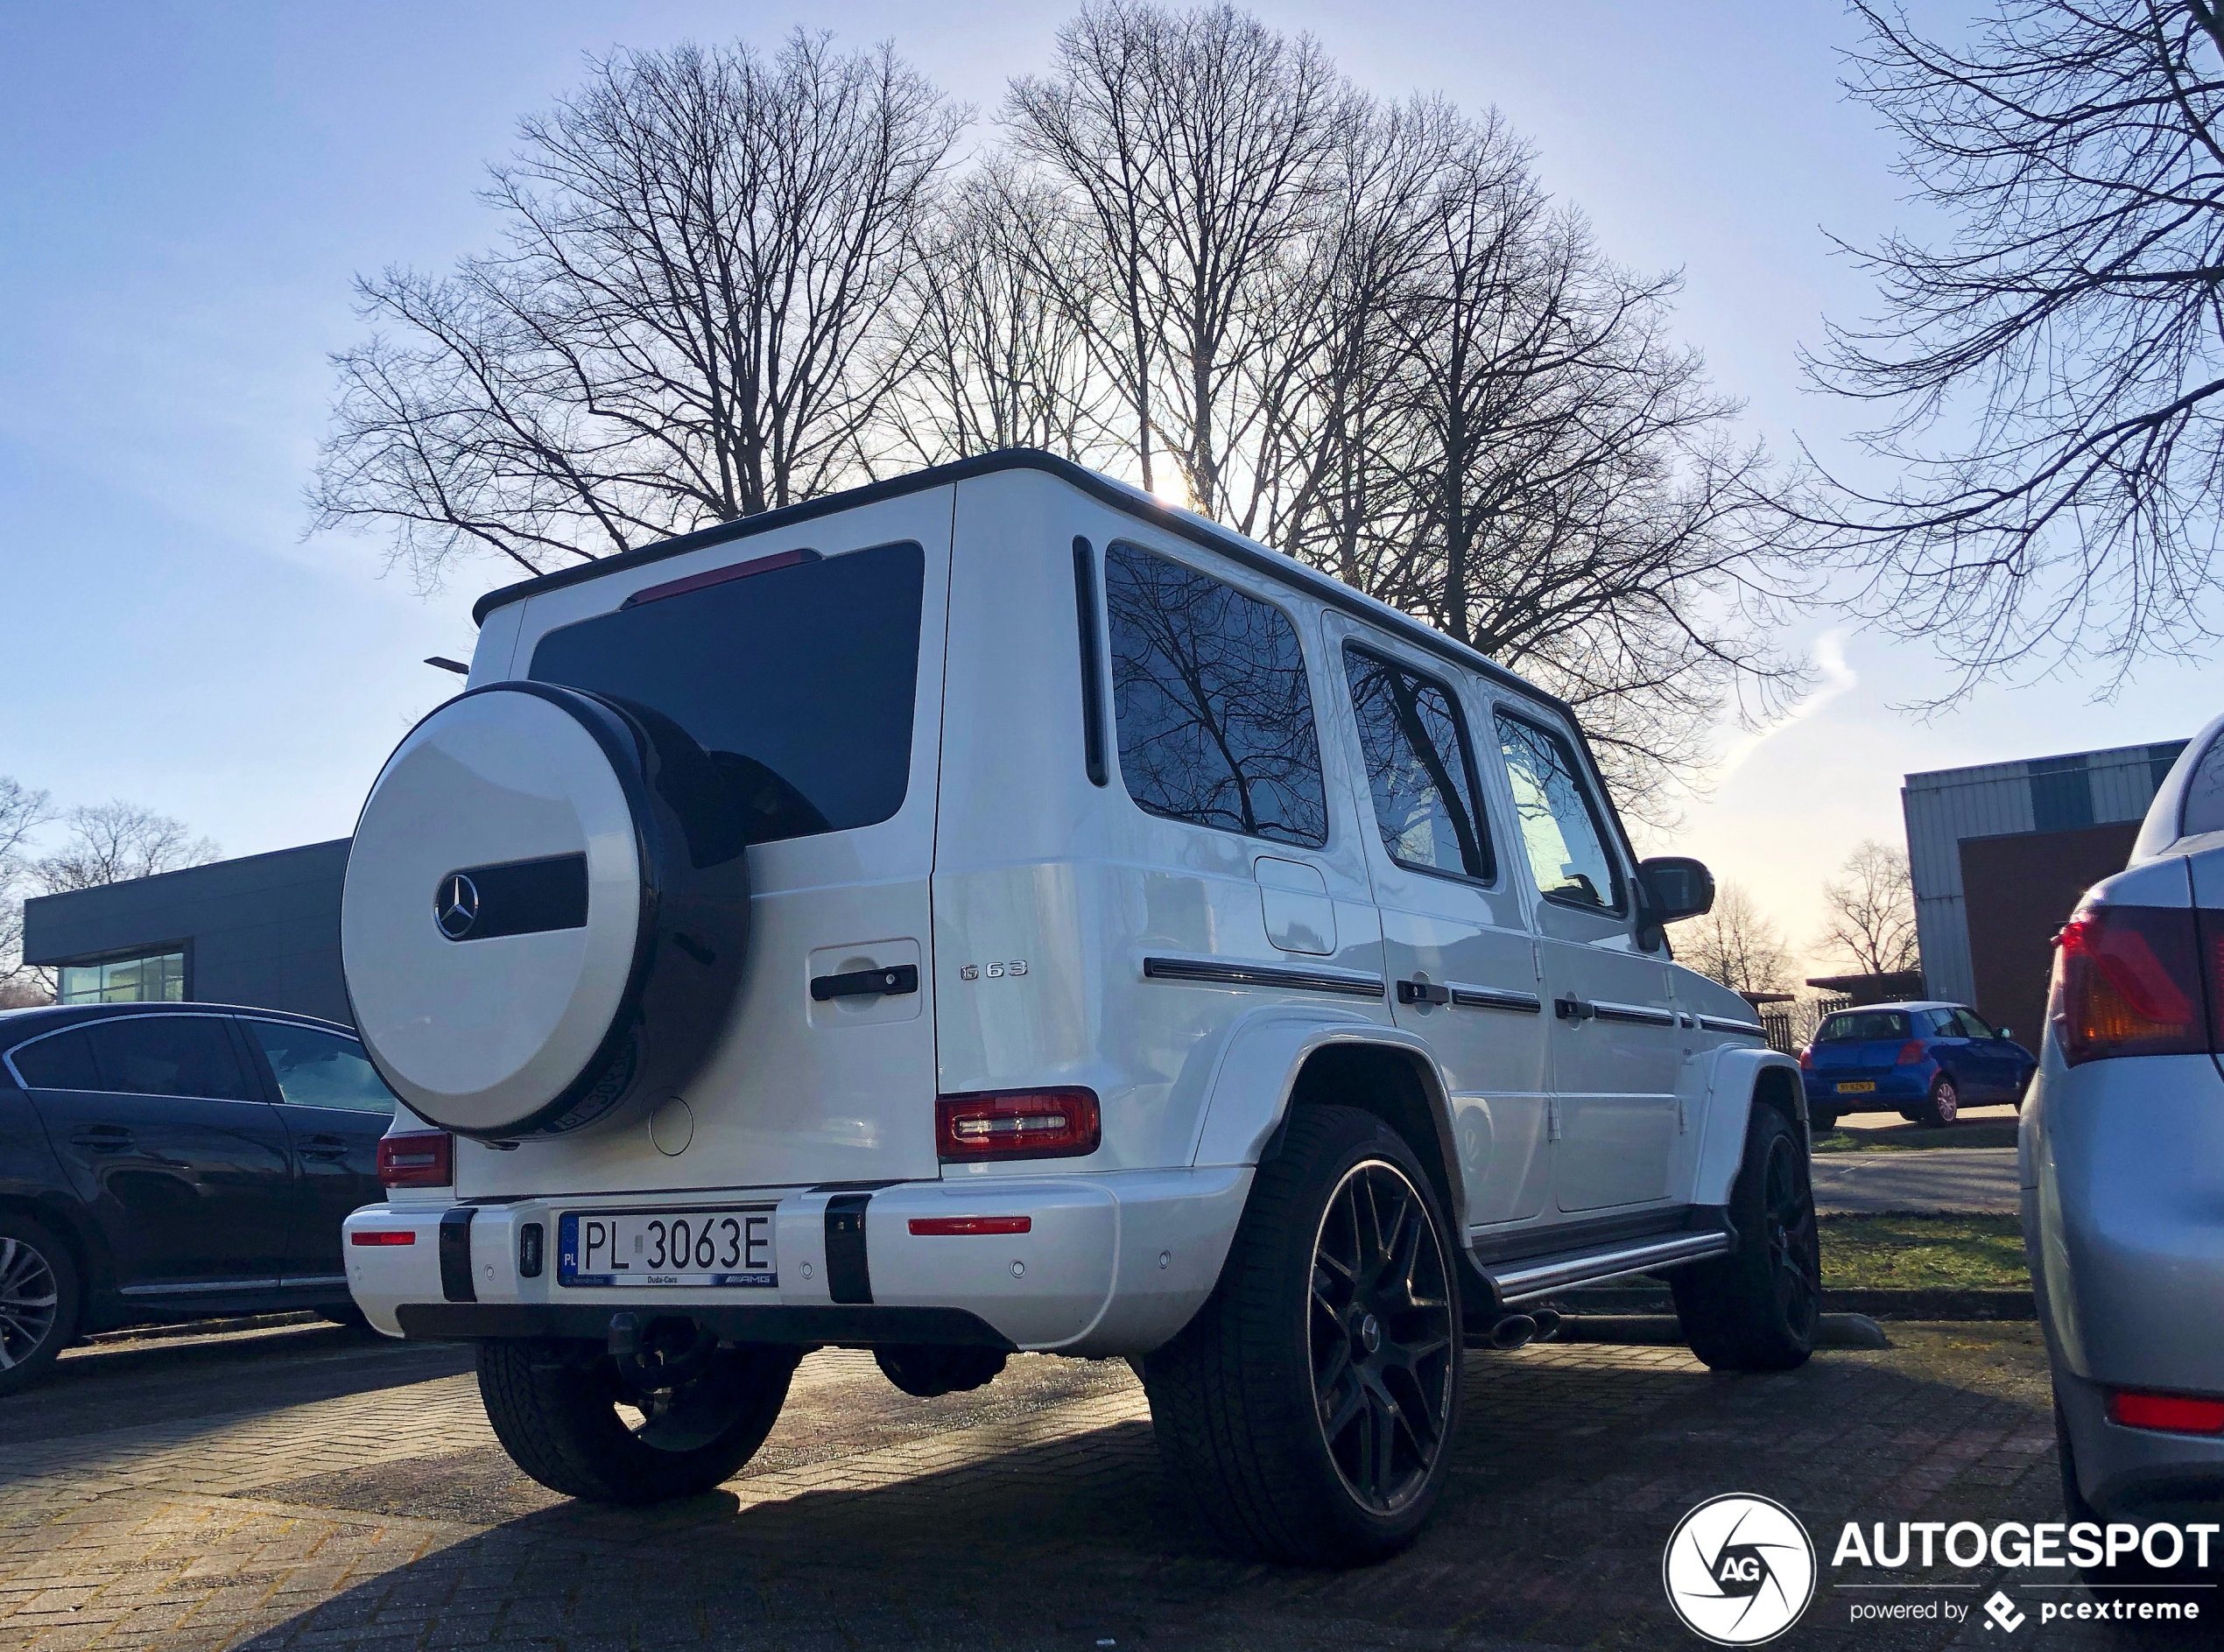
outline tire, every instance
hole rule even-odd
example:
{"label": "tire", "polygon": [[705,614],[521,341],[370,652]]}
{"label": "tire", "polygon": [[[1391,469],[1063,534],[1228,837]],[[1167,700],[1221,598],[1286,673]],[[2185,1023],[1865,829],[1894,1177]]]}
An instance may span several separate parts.
{"label": "tire", "polygon": [[80,1281],[70,1250],[47,1229],[26,1218],[0,1212],[0,1395],[18,1392],[40,1380],[74,1337],[81,1307]]}
{"label": "tire", "polygon": [[1683,1268],[1670,1275],[1672,1289],[1682,1328],[1694,1353],[1714,1370],[1772,1371],[1797,1368],[1812,1353],[1819,1303],[1819,1238],[1807,1156],[1792,1126],[1772,1107],[1755,1105],[1749,1125],[1744,1160],[1731,1195],[1728,1215],[1740,1237],[1736,1248],[1725,1256]]}
{"label": "tire", "polygon": [[[480,1342],[476,1367],[482,1400],[496,1436],[520,1470],[549,1489],[587,1501],[640,1505],[700,1494],[730,1478],[758,1450],[779,1415],[800,1350],[786,1347],[712,1348],[693,1363],[688,1376],[661,1389],[647,1389],[622,1380],[616,1361],[594,1344],[497,1338]],[[616,1409],[622,1401],[644,1409],[644,1424],[634,1429]]]}
{"label": "tire", "polygon": [[1958,1120],[1960,1106],[1958,1086],[1948,1074],[1940,1073],[1933,1080],[1919,1118],[1920,1121],[1937,1127],[1953,1126]]}
{"label": "tire", "polygon": [[1900,1116],[1905,1121],[1911,1123],[1921,1123],[1926,1121],[1927,1114],[1923,1109],[1904,1107],[1898,1109]]}
{"label": "tire", "polygon": [[1834,1128],[1840,1116],[1836,1112],[1826,1109],[1818,1109],[1811,1106],[1809,1111],[1810,1131],[1813,1135],[1823,1134]]}
{"label": "tire", "polygon": [[1291,1115],[1277,1154],[1260,1167],[1215,1292],[1179,1337],[1140,1362],[1160,1452],[1171,1480],[1189,1491],[1206,1525],[1232,1549],[1270,1560],[1337,1567],[1379,1560],[1411,1543],[1442,1494],[1458,1424],[1462,1354],[1458,1254],[1425,1170],[1404,1140],[1375,1115],[1343,1107],[1303,1107]]}

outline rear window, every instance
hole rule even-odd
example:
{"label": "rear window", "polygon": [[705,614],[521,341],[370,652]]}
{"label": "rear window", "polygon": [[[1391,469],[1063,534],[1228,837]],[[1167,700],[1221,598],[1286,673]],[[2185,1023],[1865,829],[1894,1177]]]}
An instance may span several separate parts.
{"label": "rear window", "polygon": [[1840,1013],[1829,1016],[1821,1024],[1815,1042],[1831,1043],[1907,1038],[1910,1035],[1910,1020],[1904,1011],[1858,1011]]}
{"label": "rear window", "polygon": [[552,631],[534,649],[530,678],[588,690],[672,720],[708,755],[749,842],[773,841],[866,826],[893,818],[908,791],[923,601],[924,552],[917,543],[891,545],[735,577],[626,608]]}

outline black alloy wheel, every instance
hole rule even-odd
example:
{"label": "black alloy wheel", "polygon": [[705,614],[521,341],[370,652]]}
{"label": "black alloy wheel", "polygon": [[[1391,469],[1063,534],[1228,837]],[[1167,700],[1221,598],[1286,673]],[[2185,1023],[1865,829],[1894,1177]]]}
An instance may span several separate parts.
{"label": "black alloy wheel", "polygon": [[1673,1269],[1669,1279],[1679,1320],[1692,1351],[1714,1370],[1781,1371],[1796,1368],[1810,1358],[1819,1318],[1820,1290],[1819,1230],[1814,1209],[1806,1144],[1791,1120],[1773,1107],[1756,1102],[1749,1119],[1745,1152],[1726,1212],[1737,1242],[1725,1255]]}
{"label": "black alloy wheel", "polygon": [[1819,1230],[1813,1202],[1801,1171],[1800,1156],[1794,1138],[1788,1132],[1776,1135],[1768,1149],[1764,1182],[1763,1228],[1769,1265],[1783,1319],[1788,1325],[1807,1327],[1810,1337],[1819,1313],[1820,1297]]}
{"label": "black alloy wheel", "polygon": [[1460,1346],[1443,1250],[1418,1192],[1397,1165],[1376,1158],[1351,1167],[1328,1201],[1314,1245],[1308,1342],[1317,1416],[1330,1457],[1354,1498],[1376,1514],[1395,1516],[1419,1495],[1445,1446]]}

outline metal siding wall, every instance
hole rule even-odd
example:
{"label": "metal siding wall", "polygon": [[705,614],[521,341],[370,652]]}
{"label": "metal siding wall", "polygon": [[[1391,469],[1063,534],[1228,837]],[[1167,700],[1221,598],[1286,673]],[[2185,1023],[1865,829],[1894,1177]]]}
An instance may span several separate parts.
{"label": "metal siding wall", "polygon": [[154,948],[166,942],[187,941],[191,950],[188,990],[195,1000],[288,1009],[342,1022],[351,1021],[339,965],[339,904],[348,842],[343,839],[27,902],[24,953],[30,961],[48,964]]}
{"label": "metal siding wall", "polygon": [[1961,871],[1960,846],[1962,840],[2027,833],[2042,828],[2141,819],[2169,765],[2157,758],[2182,749],[2183,742],[2139,746],[1906,776],[1902,796],[1923,963],[1930,992],[1941,998],[1974,1002],[1975,988]]}

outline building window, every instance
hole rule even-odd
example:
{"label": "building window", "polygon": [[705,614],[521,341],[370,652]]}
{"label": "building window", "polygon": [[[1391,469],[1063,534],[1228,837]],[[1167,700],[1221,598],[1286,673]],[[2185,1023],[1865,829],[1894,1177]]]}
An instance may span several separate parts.
{"label": "building window", "polygon": [[185,996],[185,955],[182,950],[145,956],[107,960],[94,963],[60,966],[59,1002],[63,1004],[109,1003],[149,1002],[182,1002]]}

